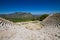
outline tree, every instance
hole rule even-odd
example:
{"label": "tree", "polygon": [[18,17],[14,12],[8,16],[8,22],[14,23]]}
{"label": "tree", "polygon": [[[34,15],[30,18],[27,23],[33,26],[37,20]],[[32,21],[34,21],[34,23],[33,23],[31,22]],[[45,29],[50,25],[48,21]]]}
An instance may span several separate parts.
{"label": "tree", "polygon": [[41,21],[45,19],[48,15],[49,14],[44,14],[40,16],[39,19]]}

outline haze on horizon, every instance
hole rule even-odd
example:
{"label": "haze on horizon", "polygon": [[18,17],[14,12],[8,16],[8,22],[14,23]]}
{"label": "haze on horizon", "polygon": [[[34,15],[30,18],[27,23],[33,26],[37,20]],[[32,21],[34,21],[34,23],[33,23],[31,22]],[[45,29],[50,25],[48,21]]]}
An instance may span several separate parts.
{"label": "haze on horizon", "polygon": [[14,12],[31,12],[33,14],[37,14],[48,13],[48,14],[52,12],[60,12],[60,0],[0,0],[0,14],[6,14]]}

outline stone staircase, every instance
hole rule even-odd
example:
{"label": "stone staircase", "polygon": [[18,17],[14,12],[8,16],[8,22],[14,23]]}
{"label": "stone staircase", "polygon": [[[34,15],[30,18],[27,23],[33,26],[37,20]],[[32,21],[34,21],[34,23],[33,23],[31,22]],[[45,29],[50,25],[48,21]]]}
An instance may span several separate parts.
{"label": "stone staircase", "polygon": [[13,22],[6,20],[2,18],[0,18],[0,26],[8,26],[13,25]]}

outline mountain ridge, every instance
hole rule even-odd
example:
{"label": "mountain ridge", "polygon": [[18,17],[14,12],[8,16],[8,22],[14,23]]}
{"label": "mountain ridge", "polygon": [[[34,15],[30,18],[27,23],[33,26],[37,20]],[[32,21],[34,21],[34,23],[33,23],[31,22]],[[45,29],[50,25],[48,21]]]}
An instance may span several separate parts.
{"label": "mountain ridge", "polygon": [[15,21],[15,20],[19,21],[23,20],[24,21],[33,19],[34,16],[30,13],[24,12],[13,12],[15,13],[7,14],[0,14],[0,17],[11,20]]}

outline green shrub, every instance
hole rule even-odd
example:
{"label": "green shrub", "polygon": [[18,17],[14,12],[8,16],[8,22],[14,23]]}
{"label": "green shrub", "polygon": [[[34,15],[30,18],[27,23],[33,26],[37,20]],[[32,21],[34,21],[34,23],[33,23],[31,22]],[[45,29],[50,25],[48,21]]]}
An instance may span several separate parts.
{"label": "green shrub", "polygon": [[49,14],[44,14],[40,16],[39,19],[41,21],[45,19],[48,15]]}

